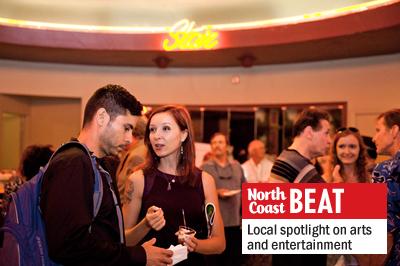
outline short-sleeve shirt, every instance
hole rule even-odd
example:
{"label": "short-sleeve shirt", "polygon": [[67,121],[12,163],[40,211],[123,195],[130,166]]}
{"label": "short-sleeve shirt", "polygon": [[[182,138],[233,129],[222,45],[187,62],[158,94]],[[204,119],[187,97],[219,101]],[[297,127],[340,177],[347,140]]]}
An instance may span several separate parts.
{"label": "short-sleeve shirt", "polygon": [[269,182],[273,183],[275,179],[282,182],[297,183],[325,183],[324,179],[319,175],[316,169],[312,163],[307,158],[303,156],[297,151],[293,149],[285,149],[278,157],[275,162],[272,168]]}
{"label": "short-sleeve shirt", "polygon": [[[202,167],[203,170],[208,173],[214,178],[216,185],[216,189],[240,190],[243,182],[245,182],[244,174],[240,164],[236,161],[232,161],[228,162],[225,166],[221,166],[212,159],[205,163]],[[229,197],[223,198],[219,198],[219,202],[221,213],[225,227],[238,226],[241,224],[240,208],[241,206],[241,193]]]}
{"label": "short-sleeve shirt", "polygon": [[400,151],[398,151],[393,159],[385,161],[377,165],[373,171],[372,176],[374,183],[387,183],[387,232],[393,234],[394,241],[392,249],[390,254],[389,259],[386,265],[400,265],[400,218],[399,219],[400,210]]}

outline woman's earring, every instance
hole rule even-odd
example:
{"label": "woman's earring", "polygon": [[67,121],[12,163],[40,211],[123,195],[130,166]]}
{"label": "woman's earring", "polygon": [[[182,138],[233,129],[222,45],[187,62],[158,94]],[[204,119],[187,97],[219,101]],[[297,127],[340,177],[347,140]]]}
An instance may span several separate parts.
{"label": "woman's earring", "polygon": [[181,145],[180,148],[180,153],[182,157],[183,155],[183,151],[184,153],[183,149],[183,145]]}

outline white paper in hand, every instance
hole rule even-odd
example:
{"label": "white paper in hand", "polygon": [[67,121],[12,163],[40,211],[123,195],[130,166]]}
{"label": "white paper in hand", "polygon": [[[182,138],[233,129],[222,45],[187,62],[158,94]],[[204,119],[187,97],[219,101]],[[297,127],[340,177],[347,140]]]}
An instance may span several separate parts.
{"label": "white paper in hand", "polygon": [[174,252],[173,253],[172,259],[173,261],[172,265],[174,265],[186,259],[187,259],[188,253],[187,247],[180,244],[179,244],[175,246],[171,245],[168,249]]}

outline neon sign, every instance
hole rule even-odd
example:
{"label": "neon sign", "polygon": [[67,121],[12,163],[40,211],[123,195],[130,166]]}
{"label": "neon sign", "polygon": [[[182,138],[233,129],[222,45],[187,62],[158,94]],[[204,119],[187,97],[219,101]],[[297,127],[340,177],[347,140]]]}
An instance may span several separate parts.
{"label": "neon sign", "polygon": [[212,26],[203,26],[195,28],[195,22],[191,22],[187,19],[183,19],[170,28],[168,38],[163,40],[163,49],[167,51],[178,50],[194,50],[207,49],[207,50],[215,48],[218,44],[218,39],[219,35],[218,32],[212,30]]}

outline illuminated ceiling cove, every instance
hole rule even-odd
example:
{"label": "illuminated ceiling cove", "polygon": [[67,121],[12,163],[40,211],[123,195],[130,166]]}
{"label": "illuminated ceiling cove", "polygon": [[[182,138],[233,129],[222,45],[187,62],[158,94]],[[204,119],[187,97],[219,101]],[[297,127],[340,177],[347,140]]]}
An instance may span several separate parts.
{"label": "illuminated ceiling cove", "polygon": [[336,12],[343,12],[348,7],[360,8],[360,4],[376,5],[391,1],[380,0],[376,1],[354,0],[337,0],[333,1],[309,0],[298,1],[292,0],[221,0],[217,1],[213,0],[153,0],[143,1],[121,0],[71,0],[65,1],[43,0],[0,0],[0,18],[22,21],[67,24],[73,29],[78,25],[97,26],[112,27],[126,27],[133,28],[138,31],[163,31],[167,27],[185,18],[191,21],[195,21],[197,25],[216,25],[222,27],[226,24],[243,26],[250,22],[259,22],[301,16],[340,9]]}
{"label": "illuminated ceiling cove", "polygon": [[0,0],[0,58],[16,60],[99,65],[169,67],[213,67],[236,66],[248,67],[259,65],[325,60],[396,53],[400,52],[400,0],[376,0],[372,1],[350,0],[323,1],[319,0],[296,1],[292,0],[227,0],[217,1],[157,0],[139,1],[117,0],[71,0],[62,2],[51,0]]}

